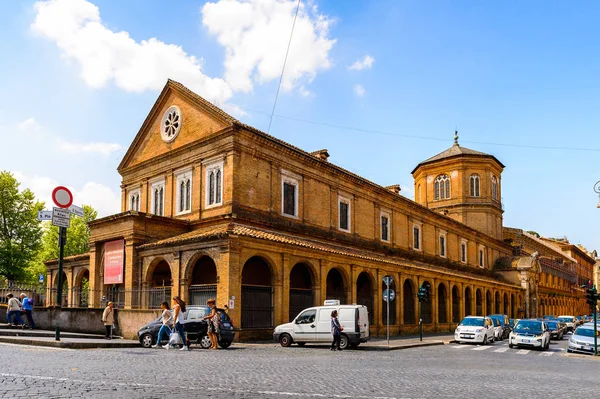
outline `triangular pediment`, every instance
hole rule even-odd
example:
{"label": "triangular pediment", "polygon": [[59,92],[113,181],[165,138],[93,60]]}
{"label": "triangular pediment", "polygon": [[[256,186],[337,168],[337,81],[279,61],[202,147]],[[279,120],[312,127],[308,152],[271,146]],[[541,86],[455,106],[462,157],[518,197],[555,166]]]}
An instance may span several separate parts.
{"label": "triangular pediment", "polygon": [[[123,170],[143,163],[206,138],[233,125],[237,120],[179,83],[169,79],[125,155],[118,168],[119,173]],[[161,133],[163,117],[168,109],[173,106],[177,106],[180,112],[181,120],[181,126],[176,138],[169,142],[165,141]]]}

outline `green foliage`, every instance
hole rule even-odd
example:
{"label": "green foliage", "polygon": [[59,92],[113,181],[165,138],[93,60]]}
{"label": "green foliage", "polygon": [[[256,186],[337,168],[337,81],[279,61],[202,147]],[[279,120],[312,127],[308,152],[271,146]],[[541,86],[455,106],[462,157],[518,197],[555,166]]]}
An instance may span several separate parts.
{"label": "green foliage", "polygon": [[540,238],[540,234],[534,231],[528,231],[526,232],[537,237],[538,238]]}
{"label": "green foliage", "polygon": [[37,219],[37,212],[43,209],[44,204],[35,200],[34,194],[28,189],[19,192],[19,183],[9,171],[0,171],[0,275],[9,280],[21,280],[28,277],[28,268],[37,255],[41,242],[41,232],[40,223]]}
{"label": "green foliage", "polygon": [[[71,216],[71,224],[67,231],[67,237],[64,249],[64,256],[71,256],[85,253],[89,251],[89,242],[90,230],[87,224],[97,218],[97,211],[87,205],[83,205],[84,217]],[[41,262],[58,258],[59,254],[58,239],[58,227],[52,226],[49,221],[44,227],[44,232],[42,240],[42,248],[40,256]]]}

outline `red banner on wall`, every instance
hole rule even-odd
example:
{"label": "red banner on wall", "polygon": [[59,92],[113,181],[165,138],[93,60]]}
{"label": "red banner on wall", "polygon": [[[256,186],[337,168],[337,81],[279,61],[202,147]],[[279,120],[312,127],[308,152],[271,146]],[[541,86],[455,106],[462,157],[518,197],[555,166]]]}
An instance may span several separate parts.
{"label": "red banner on wall", "polygon": [[104,284],[119,284],[123,283],[124,253],[124,240],[115,240],[117,241],[106,242],[104,245]]}

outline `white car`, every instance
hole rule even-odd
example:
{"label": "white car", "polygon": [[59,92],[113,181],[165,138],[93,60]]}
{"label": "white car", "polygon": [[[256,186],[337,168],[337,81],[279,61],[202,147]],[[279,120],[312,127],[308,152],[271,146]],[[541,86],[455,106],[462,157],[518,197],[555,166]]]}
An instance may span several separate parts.
{"label": "white car", "polygon": [[591,327],[585,326],[578,327],[577,329],[570,338],[567,349],[566,348],[567,353],[576,352],[580,353],[593,354],[594,352],[594,333],[593,324]]}
{"label": "white car", "polygon": [[547,350],[550,344],[551,336],[550,330],[545,322],[533,319],[520,320],[515,326],[509,337],[509,348],[517,347],[538,348],[542,350]]}
{"label": "white car", "polygon": [[458,343],[469,342],[480,343],[485,345],[489,342],[493,342],[496,331],[494,327],[493,322],[489,317],[475,316],[466,316],[457,327],[455,331],[455,339]]}
{"label": "white car", "polygon": [[577,322],[575,317],[570,315],[562,315],[557,317],[557,319],[566,324],[567,328],[567,332],[571,330],[571,332],[575,330],[576,324]]}
{"label": "white car", "polygon": [[498,319],[492,318],[491,319],[494,326],[494,340],[497,341],[503,340],[504,329],[502,325]]}

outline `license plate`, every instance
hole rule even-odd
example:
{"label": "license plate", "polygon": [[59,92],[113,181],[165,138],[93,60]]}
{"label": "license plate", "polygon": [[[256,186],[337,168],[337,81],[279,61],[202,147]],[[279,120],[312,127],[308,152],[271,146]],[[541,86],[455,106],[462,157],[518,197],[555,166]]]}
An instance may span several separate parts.
{"label": "license plate", "polygon": [[530,343],[530,340],[526,339],[528,340],[524,339],[521,341],[525,343]]}

